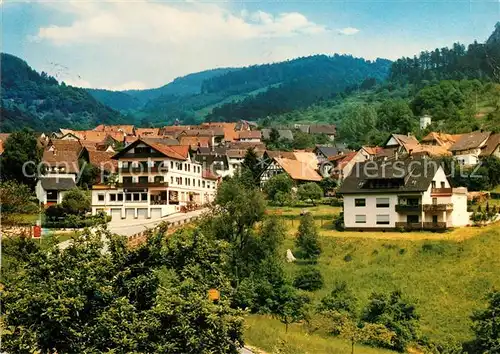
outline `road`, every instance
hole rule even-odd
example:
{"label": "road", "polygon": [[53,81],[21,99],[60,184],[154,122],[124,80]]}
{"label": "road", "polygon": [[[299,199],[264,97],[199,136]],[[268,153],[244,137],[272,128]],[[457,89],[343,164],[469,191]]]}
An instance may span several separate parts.
{"label": "road", "polygon": [[[202,209],[186,213],[176,213],[160,219],[150,220],[136,220],[132,221],[128,220],[122,220],[108,223],[108,229],[110,232],[118,234],[124,236],[131,236],[147,229],[152,228],[162,222],[167,221],[173,223],[181,222],[187,219],[197,216],[201,215],[209,209]],[[59,243],[59,248],[64,249],[68,247],[72,241],[71,239]]]}
{"label": "road", "polygon": [[122,220],[114,222],[112,220],[108,225],[108,229],[113,233],[125,236],[130,236],[138,233],[147,229],[152,228],[164,221],[167,221],[172,223],[180,221],[183,221],[192,217],[199,216],[209,209],[201,209],[186,213],[176,213],[160,219],[150,220],[136,221],[128,221]]}

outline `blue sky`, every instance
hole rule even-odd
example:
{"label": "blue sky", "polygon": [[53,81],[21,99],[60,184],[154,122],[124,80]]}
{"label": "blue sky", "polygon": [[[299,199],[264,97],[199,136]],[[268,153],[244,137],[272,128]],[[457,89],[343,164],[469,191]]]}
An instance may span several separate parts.
{"label": "blue sky", "polygon": [[458,41],[467,44],[476,39],[481,42],[487,38],[500,18],[500,0],[478,1],[375,1],[369,0],[347,1],[230,1],[226,2],[125,0],[109,2],[99,1],[36,1],[28,2],[4,0],[2,10],[2,51],[21,57],[38,71],[45,71],[68,83],[79,86],[124,89],[158,87],[177,77],[193,72],[219,67],[240,66],[278,61],[314,54],[346,53],[369,59],[380,57],[395,59],[402,56],[411,56],[423,50],[446,46]]}

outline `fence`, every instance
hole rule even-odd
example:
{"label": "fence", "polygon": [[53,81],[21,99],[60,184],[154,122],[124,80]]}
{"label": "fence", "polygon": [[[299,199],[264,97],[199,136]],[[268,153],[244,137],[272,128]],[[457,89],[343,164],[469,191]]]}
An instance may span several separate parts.
{"label": "fence", "polygon": [[[158,227],[154,225],[154,227],[144,230],[134,235],[128,236],[127,242],[129,247],[135,247],[141,244],[146,241],[149,232],[153,231]],[[167,235],[169,235],[173,233],[179,229],[187,224],[197,220],[200,216],[194,216],[176,221],[167,221],[168,228]]]}

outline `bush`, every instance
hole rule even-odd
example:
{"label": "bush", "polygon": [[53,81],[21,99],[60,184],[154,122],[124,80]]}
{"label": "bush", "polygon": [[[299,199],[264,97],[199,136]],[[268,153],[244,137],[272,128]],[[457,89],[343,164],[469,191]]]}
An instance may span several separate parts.
{"label": "bush", "polygon": [[323,284],[323,278],[319,270],[315,268],[311,267],[306,267],[301,269],[295,278],[293,284],[296,288],[308,291],[314,291],[322,288]]}
{"label": "bush", "polygon": [[62,218],[52,219],[48,219],[41,225],[46,228],[80,228],[91,227],[111,221],[111,217],[104,214],[105,213],[100,213],[100,214],[88,217],[82,217],[75,215],[67,215]]}
{"label": "bush", "polygon": [[342,212],[340,213],[334,217],[333,221],[333,225],[336,231],[343,231],[345,230],[344,217],[344,213]]}
{"label": "bush", "polygon": [[91,201],[89,195],[84,191],[75,187],[74,189],[70,190],[64,194],[63,199],[61,205],[65,210],[66,214],[78,215],[82,215],[89,211],[91,207]]}
{"label": "bush", "polygon": [[344,312],[348,314],[353,317],[357,316],[356,315],[357,309],[357,299],[353,292],[348,287],[346,282],[336,282],[334,288],[330,294],[321,299],[321,303],[319,307],[320,312],[326,313],[334,311],[339,312]]}
{"label": "bush", "polygon": [[311,182],[304,184],[300,185],[297,191],[297,195],[300,200],[305,201],[309,201],[314,205],[316,205],[316,200],[318,200],[322,198],[323,192],[321,188],[319,187],[317,183],[313,182]]}

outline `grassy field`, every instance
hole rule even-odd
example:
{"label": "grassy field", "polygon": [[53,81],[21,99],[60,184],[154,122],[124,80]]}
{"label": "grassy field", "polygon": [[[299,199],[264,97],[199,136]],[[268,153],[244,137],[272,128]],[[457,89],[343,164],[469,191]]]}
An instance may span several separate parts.
{"label": "grassy field", "polygon": [[[245,338],[248,344],[269,353],[304,354],[304,353],[319,354],[343,354],[351,352],[350,342],[338,338],[316,334],[308,334],[301,324],[294,324],[289,326],[288,333],[285,333],[285,327],[281,322],[268,316],[253,315],[246,318]],[[357,345],[355,348],[355,354],[386,354],[395,353],[386,350]]]}
{"label": "grassy field", "polygon": [[[331,222],[326,218],[339,212],[339,208],[324,206],[318,206],[316,211],[326,219],[315,219],[321,234],[320,240],[323,250],[318,266],[324,277],[325,284],[323,288],[310,294],[315,303],[332,290],[335,281],[346,281],[359,298],[361,306],[365,306],[372,292],[388,292],[398,289],[415,302],[420,315],[421,332],[432,340],[443,341],[463,341],[471,338],[470,322],[469,317],[474,309],[480,308],[485,305],[484,296],[494,288],[500,288],[500,228],[498,224],[480,228],[476,227],[462,228],[442,233],[422,232],[338,232],[332,228]],[[297,227],[301,208],[281,208],[281,213],[272,208],[272,212],[284,216],[283,221],[288,229],[288,237],[285,241],[283,254],[287,248],[294,249],[294,237]],[[252,327],[256,324],[261,328],[250,328],[247,332],[249,343],[258,346],[254,341],[256,331],[272,331],[275,325],[269,321],[255,317],[246,321]],[[308,341],[308,334],[297,327],[294,331],[294,337],[305,336],[301,339],[294,339],[299,347]],[[291,278],[299,270],[300,264],[287,264],[286,269]],[[319,342],[334,340],[322,338]],[[313,352],[299,350],[298,353]]]}

